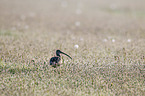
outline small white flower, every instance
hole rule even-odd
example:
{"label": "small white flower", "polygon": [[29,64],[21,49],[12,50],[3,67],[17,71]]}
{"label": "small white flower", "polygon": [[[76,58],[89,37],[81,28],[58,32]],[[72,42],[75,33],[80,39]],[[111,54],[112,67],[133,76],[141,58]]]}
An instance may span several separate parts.
{"label": "small white flower", "polygon": [[128,39],[127,42],[131,42],[131,39]]}
{"label": "small white flower", "polygon": [[77,49],[78,49],[79,45],[76,44],[74,47]]}
{"label": "small white flower", "polygon": [[112,42],[115,42],[115,39],[112,39]]}

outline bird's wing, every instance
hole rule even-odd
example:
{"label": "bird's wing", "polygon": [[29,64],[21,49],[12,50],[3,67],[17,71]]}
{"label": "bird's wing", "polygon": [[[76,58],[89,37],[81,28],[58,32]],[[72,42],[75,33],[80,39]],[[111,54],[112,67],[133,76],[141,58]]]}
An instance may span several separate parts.
{"label": "bird's wing", "polygon": [[60,57],[53,57],[50,59],[50,63],[54,62],[57,63],[60,61]]}

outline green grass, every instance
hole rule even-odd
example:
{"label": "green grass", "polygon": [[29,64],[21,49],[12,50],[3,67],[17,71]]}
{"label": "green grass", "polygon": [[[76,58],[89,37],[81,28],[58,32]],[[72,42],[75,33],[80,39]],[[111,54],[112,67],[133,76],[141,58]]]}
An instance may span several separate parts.
{"label": "green grass", "polygon": [[[8,3],[2,0],[0,2],[1,9],[0,10],[1,13],[0,18],[0,87],[0,96],[51,96],[49,95],[56,96],[107,96],[143,96],[145,92],[145,87],[144,83],[145,79],[145,42],[145,29],[143,25],[145,25],[145,18],[139,18],[141,14],[144,17],[144,13],[141,11],[136,11],[140,9],[144,10],[144,6],[136,0],[132,1],[131,6],[128,1],[120,1],[120,10],[112,10],[108,9],[102,10],[104,6],[113,3],[114,1],[106,2],[108,1],[102,1],[96,2],[95,0],[89,1],[86,0],[82,3],[67,1],[69,5],[68,8],[61,7],[61,1],[47,1],[41,2],[36,0],[35,3],[26,1],[16,2]],[[72,60],[62,55],[64,61],[60,67],[56,68],[49,66],[49,61],[52,56],[54,56],[57,49],[58,49],[70,55],[73,59]],[[82,10],[82,14],[75,14],[76,10],[80,8]],[[128,11],[136,14],[136,16],[129,15]],[[80,26],[76,26],[74,22],[80,22]],[[73,47],[76,45],[80,46],[77,48]],[[25,28],[26,24],[30,27]],[[99,6],[95,6],[97,2]],[[132,11],[126,10],[126,8],[131,10]],[[40,8],[37,4],[41,5]]]}
{"label": "green grass", "polygon": [[[118,55],[119,59],[113,56],[111,51],[106,50],[104,53],[100,52],[101,53],[95,53],[91,54],[95,57],[88,58],[88,57],[92,55],[89,54],[81,57],[72,61],[68,61],[60,67],[58,68],[53,68],[44,64],[47,63],[40,58],[30,61],[27,63],[18,64],[14,63],[7,63],[3,61],[1,61],[0,66],[1,80],[1,93],[4,95],[52,95],[50,94],[56,95],[60,94],[61,95],[112,95],[143,95],[144,93],[144,84],[143,86],[144,80],[144,67],[143,62],[145,61],[141,59],[137,60],[133,60],[133,56],[129,56],[133,54],[134,53],[127,52],[128,55],[124,55],[124,49],[118,53],[114,56]],[[97,54],[100,56],[95,56],[92,54]],[[104,55],[105,52],[105,57]],[[85,58],[87,59],[82,59]]]}

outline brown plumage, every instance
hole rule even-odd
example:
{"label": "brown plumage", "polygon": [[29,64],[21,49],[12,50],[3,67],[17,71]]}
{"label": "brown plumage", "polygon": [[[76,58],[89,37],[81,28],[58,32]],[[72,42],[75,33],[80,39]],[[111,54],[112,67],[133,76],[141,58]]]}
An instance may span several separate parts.
{"label": "brown plumage", "polygon": [[51,58],[50,61],[50,65],[55,68],[59,66],[60,66],[61,62],[61,58],[60,54],[63,54],[67,56],[71,59],[72,59],[70,56],[63,52],[59,50],[56,50],[56,56]]}

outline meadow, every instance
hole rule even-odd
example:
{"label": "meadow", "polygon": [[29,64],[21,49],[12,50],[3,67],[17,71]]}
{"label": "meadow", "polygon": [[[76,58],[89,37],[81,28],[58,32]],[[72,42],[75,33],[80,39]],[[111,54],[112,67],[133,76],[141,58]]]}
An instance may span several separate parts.
{"label": "meadow", "polygon": [[[143,96],[145,93],[145,11],[144,0],[78,0],[14,0],[10,1],[8,0],[0,0],[0,96],[72,96]],[[52,56],[54,56],[57,49],[59,49],[68,54],[73,58],[72,60],[62,54],[63,63],[59,68],[54,68],[49,65],[49,61]]]}

